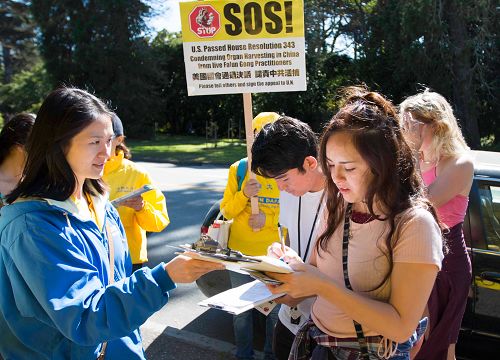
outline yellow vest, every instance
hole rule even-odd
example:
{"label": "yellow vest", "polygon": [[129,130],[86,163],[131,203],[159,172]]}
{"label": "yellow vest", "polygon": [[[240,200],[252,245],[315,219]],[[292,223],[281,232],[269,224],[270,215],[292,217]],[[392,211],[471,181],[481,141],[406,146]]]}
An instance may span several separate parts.
{"label": "yellow vest", "polygon": [[[165,198],[161,191],[156,188],[141,195],[144,200],[144,208],[139,211],[123,206],[118,206],[118,211],[125,230],[133,264],[143,263],[147,261],[147,247],[146,232],[161,232],[170,222],[166,206]],[[123,196],[147,184],[151,184],[151,180],[148,173],[130,160],[124,159],[123,151],[109,159],[106,163],[104,169],[103,180],[110,186],[110,200]]]}
{"label": "yellow vest", "polygon": [[240,189],[238,192],[237,170],[239,160],[229,168],[228,180],[222,201],[220,207],[225,218],[229,219],[233,219],[228,245],[232,249],[237,250],[247,255],[266,255],[268,246],[274,242],[279,242],[278,229],[277,225],[279,220],[279,190],[275,180],[257,176],[256,179],[262,186],[257,195],[259,203],[259,209],[265,214],[266,218],[265,226],[260,231],[254,232],[248,223],[251,213],[251,209],[250,200],[244,195],[243,190],[248,180],[248,171]]}

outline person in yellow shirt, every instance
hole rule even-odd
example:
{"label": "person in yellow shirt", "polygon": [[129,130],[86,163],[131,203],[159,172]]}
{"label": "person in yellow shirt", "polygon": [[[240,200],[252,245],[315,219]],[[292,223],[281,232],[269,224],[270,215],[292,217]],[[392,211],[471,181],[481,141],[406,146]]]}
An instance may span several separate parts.
{"label": "person in yellow shirt", "polygon": [[[227,247],[241,252],[246,255],[266,255],[268,246],[275,242],[279,242],[278,222],[279,216],[279,189],[274,179],[257,176],[255,180],[249,178],[248,171],[246,172],[242,184],[238,178],[238,168],[240,161],[247,161],[243,158],[230,166],[228,180],[220,207],[223,216],[227,219],[233,219]],[[233,316],[233,326],[237,350],[235,355],[239,359],[253,359],[254,354],[253,347],[253,317],[252,310]],[[276,307],[268,316],[266,320],[266,333],[264,351],[266,359],[271,360],[275,358],[272,349],[272,342],[274,327],[277,321],[279,307]],[[254,137],[262,127],[278,119],[279,115],[273,112],[259,113],[252,122]],[[249,276],[230,271],[229,273],[232,287],[236,287],[253,280]],[[250,200],[251,196],[258,196],[259,214],[252,215]]]}
{"label": "person in yellow shirt", "polygon": [[[142,267],[147,260],[147,243],[146,232],[160,232],[170,223],[165,198],[160,190],[154,189],[119,203],[118,209],[119,215],[124,227],[130,251],[134,271]],[[131,154],[124,142],[125,137],[122,122],[115,113],[112,118],[113,129],[115,137],[112,142],[111,155],[104,168],[103,180],[110,186],[110,201],[123,196],[135,190],[152,183],[150,176],[145,170],[130,160]]]}

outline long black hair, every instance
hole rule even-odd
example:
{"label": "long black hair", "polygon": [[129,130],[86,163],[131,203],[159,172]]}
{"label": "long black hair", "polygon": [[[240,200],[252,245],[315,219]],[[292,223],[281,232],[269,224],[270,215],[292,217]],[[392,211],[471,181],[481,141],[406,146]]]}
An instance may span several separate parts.
{"label": "long black hair", "polygon": [[[101,116],[107,116],[111,119],[112,113],[102,101],[93,95],[81,89],[69,87],[60,87],[49,94],[41,105],[31,134],[26,145],[28,155],[22,181],[6,198],[10,204],[20,197],[35,197],[48,198],[63,201],[70,197],[74,191],[78,180],[66,159],[65,153],[72,138]],[[83,192],[89,194],[95,194],[94,190],[102,195],[106,189],[101,179],[87,179],[83,185]]]}

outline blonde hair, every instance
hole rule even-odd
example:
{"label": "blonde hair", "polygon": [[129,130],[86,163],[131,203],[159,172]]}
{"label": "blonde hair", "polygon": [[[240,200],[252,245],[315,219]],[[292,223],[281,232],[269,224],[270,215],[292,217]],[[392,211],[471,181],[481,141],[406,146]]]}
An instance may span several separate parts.
{"label": "blonde hair", "polygon": [[432,127],[434,134],[430,147],[430,152],[437,161],[444,156],[456,156],[464,153],[470,150],[464,139],[460,128],[455,117],[451,106],[443,96],[435,92],[432,92],[427,89],[421,93],[409,97],[400,104],[400,113],[401,117],[400,122],[404,121],[402,118],[405,112],[410,112],[415,119]]}

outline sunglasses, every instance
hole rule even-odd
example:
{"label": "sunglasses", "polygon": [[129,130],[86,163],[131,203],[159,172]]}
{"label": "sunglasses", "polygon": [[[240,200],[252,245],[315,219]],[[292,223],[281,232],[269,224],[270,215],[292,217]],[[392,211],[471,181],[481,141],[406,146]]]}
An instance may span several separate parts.
{"label": "sunglasses", "polygon": [[419,125],[427,125],[423,122],[415,119],[410,112],[405,112],[403,115],[402,130],[406,132],[410,132],[416,130]]}

